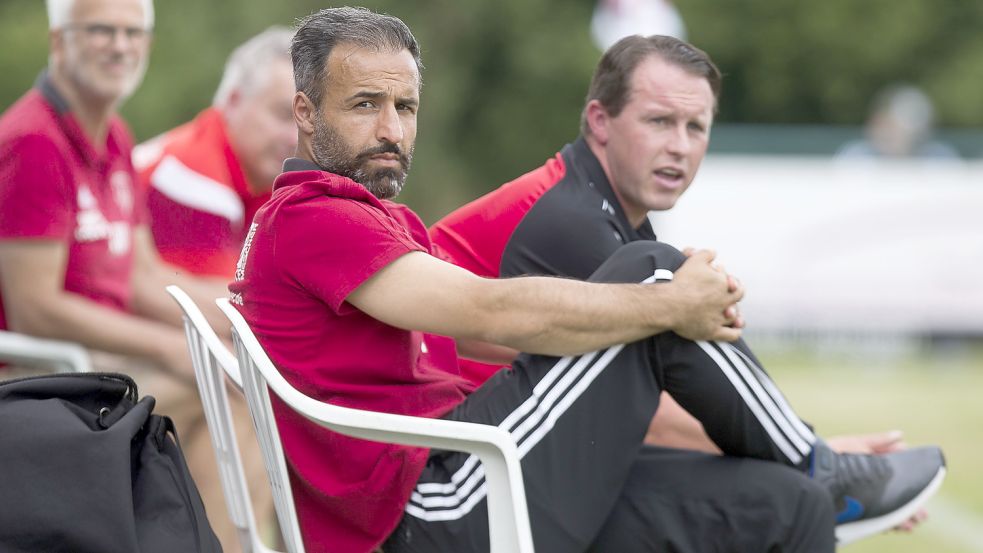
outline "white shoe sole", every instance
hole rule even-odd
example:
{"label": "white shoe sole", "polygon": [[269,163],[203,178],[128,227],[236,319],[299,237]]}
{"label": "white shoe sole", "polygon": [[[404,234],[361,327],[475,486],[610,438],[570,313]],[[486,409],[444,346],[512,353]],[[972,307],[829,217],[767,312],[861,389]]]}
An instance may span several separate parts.
{"label": "white shoe sole", "polygon": [[942,466],[932,480],[921,492],[905,505],[896,510],[879,517],[838,525],[835,530],[837,545],[843,545],[884,532],[897,526],[909,519],[938,490],[946,474],[946,467]]}

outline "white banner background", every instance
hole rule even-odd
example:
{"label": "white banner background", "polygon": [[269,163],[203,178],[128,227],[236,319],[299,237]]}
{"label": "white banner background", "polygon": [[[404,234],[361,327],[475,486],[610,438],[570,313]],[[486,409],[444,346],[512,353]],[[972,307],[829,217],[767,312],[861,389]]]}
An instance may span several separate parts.
{"label": "white banner background", "polygon": [[728,271],[739,277],[749,290],[741,308],[754,331],[858,332],[867,333],[949,333],[983,335],[983,163],[867,162],[835,162],[823,157],[709,156],[690,189],[673,210],[651,216],[660,239],[678,247],[693,246],[714,248]]}

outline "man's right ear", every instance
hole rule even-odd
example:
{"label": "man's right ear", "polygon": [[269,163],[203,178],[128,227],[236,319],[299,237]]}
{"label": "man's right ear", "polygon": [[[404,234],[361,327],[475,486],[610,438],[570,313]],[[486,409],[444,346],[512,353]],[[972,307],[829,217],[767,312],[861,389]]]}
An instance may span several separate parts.
{"label": "man's right ear", "polygon": [[607,127],[610,117],[603,105],[596,99],[591,99],[588,103],[585,109],[585,114],[586,122],[594,139],[601,145],[605,145],[608,140],[608,131]]}
{"label": "man's right ear", "polygon": [[54,59],[61,56],[61,53],[64,48],[65,37],[62,29],[50,29],[48,33],[49,47],[49,58]]}
{"label": "man's right ear", "polygon": [[304,92],[298,91],[295,95],[293,101],[293,115],[297,126],[300,131],[308,136],[314,134],[314,120],[317,111],[312,101],[308,98]]}

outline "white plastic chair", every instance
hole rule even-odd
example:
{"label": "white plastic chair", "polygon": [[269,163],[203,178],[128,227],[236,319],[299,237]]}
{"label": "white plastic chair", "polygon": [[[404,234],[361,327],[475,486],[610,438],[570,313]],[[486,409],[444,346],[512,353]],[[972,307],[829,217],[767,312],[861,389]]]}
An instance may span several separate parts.
{"label": "white plastic chair", "polygon": [[216,458],[229,517],[237,529],[239,539],[244,553],[280,553],[265,546],[260,537],[246,480],[232,419],[223,371],[238,389],[242,391],[242,381],[238,363],[233,355],[218,337],[192,299],[179,286],[171,285],[165,289],[177,302],[182,309],[185,329],[193,366]]}
{"label": "white plastic chair", "polygon": [[519,458],[515,443],[507,432],[495,426],[398,415],[346,408],[318,401],[299,392],[284,379],[264,351],[243,317],[225,298],[215,301],[232,323],[234,345],[242,373],[247,401],[273,487],[274,501],[288,551],[292,553],[304,553],[282,446],[270,402],[269,389],[291,408],[318,425],[349,436],[378,441],[467,452],[476,455],[483,464],[488,488],[487,498],[491,553],[534,553]]}
{"label": "white plastic chair", "polygon": [[10,363],[37,366],[51,367],[57,372],[91,372],[92,368],[88,352],[81,346],[75,343],[34,337],[14,332],[0,330],[0,361]]}

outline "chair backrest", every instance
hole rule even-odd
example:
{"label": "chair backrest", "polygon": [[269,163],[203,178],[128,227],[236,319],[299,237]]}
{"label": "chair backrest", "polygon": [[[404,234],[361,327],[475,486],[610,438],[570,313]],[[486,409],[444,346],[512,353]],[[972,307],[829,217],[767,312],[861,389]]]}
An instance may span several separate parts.
{"label": "chair backrest", "polygon": [[0,330],[0,361],[35,366],[41,365],[47,367],[51,367],[58,372],[91,372],[92,368],[88,352],[79,344],[55,340],[38,338],[14,332]]}
{"label": "chair backrest", "polygon": [[520,463],[516,444],[509,433],[495,426],[381,413],[342,407],[318,401],[303,394],[287,382],[275,367],[240,313],[228,300],[223,298],[215,301],[232,323],[234,347],[242,370],[244,386],[251,415],[256,425],[268,472],[274,487],[274,499],[288,549],[291,553],[303,551],[283,450],[269,397],[271,390],[289,407],[318,425],[349,436],[377,441],[468,452],[476,455],[481,462],[486,477],[491,553],[534,553]]}
{"label": "chair backrest", "polygon": [[224,374],[241,390],[242,382],[238,363],[233,355],[218,337],[192,299],[179,287],[172,285],[165,289],[177,301],[183,312],[184,325],[190,353],[219,471],[223,491],[230,519],[237,528],[240,542],[245,553],[278,553],[264,546],[260,537],[245,476],[230,409]]}

